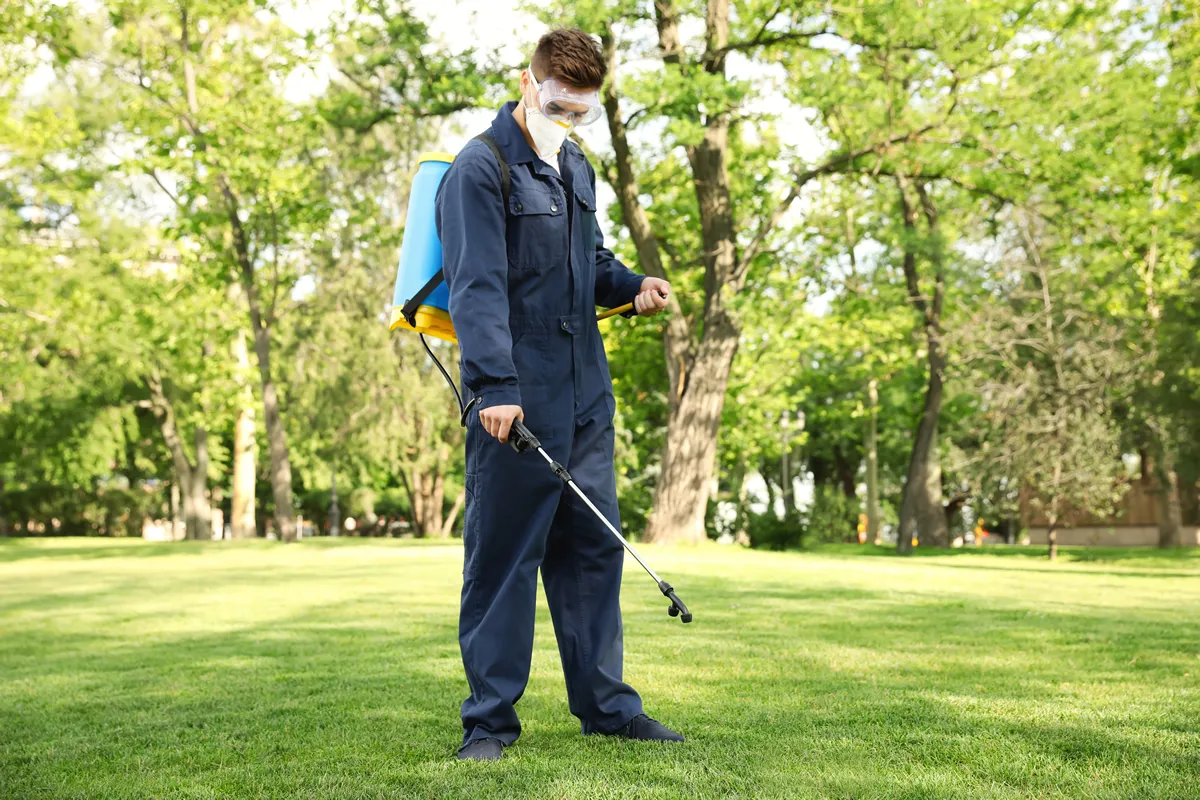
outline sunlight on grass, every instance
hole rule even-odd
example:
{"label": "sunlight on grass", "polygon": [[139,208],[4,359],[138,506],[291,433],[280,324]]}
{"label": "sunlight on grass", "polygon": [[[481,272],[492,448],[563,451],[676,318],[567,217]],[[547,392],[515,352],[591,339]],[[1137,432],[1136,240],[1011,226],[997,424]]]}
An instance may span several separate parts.
{"label": "sunlight on grass", "polygon": [[1192,796],[1200,776],[1200,561],[1189,555],[1095,559],[1073,550],[1056,566],[1017,552],[875,557],[836,548],[809,554],[775,554],[720,548],[648,548],[647,554],[693,608],[697,622],[685,627],[666,616],[666,603],[632,562],[624,586],[627,678],[642,691],[649,711],[686,732],[690,742],[677,749],[583,737],[569,714],[548,612],[540,605],[532,682],[520,705],[526,733],[500,765],[464,765],[451,760],[460,736],[456,709],[465,691],[456,638],[462,550],[455,544],[359,540],[307,542],[299,545],[59,540],[0,542],[0,742],[0,798],[112,797],[534,797],[538,798],[753,797],[1045,797],[1178,798]]}

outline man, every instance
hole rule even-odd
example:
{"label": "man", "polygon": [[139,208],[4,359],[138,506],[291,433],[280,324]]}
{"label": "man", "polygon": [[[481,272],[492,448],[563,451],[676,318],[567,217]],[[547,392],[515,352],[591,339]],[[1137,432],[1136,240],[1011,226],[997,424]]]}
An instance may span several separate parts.
{"label": "man", "polygon": [[619,526],[613,459],[613,394],[605,353],[595,319],[595,306],[615,307],[633,302],[637,313],[649,316],[665,308],[668,282],[633,274],[605,247],[596,219],[595,173],[580,149],[567,138],[574,126],[593,123],[603,115],[598,93],[607,69],[596,43],[580,30],[556,30],[542,37],[520,81],[521,101],[503,105],[486,136],[470,142],[456,158],[437,192],[436,214],[452,317],[461,350],[462,381],[478,412],[469,415],[466,443],[465,559],[460,614],[460,647],[471,692],[461,709],[464,732],[461,760],[493,760],[517,740],[521,729],[515,707],[527,684],[532,653],[538,567],[542,574],[566,680],[570,711],[580,719],[583,733],[660,741],[683,741],[682,737],[644,714],[640,696],[622,680],[623,645],[619,597],[623,560],[623,547],[539,459],[522,458],[505,444],[514,420],[523,420],[609,520]]}

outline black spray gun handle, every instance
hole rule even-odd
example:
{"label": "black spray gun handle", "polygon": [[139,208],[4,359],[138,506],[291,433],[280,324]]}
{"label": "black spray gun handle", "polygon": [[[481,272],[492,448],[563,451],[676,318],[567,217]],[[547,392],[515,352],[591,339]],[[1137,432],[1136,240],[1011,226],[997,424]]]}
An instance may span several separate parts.
{"label": "black spray gun handle", "polygon": [[520,419],[514,419],[510,430],[508,442],[510,446],[518,453],[523,453],[527,450],[532,449],[537,449],[541,447],[540,442],[537,438],[524,424]]}

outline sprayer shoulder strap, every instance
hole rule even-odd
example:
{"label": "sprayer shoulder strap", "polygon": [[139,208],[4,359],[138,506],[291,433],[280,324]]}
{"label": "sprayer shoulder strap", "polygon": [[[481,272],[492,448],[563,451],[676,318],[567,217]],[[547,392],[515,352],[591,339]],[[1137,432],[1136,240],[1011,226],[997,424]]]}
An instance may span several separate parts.
{"label": "sprayer shoulder strap", "polygon": [[[419,307],[444,280],[444,269],[439,269],[430,278],[413,296],[406,301],[401,310],[402,315],[409,325],[415,327],[415,314]],[[500,171],[503,211],[506,218],[509,205],[509,199],[511,191],[511,179],[509,166],[496,142],[488,133],[484,132],[473,138],[482,142],[491,150],[497,160]]]}
{"label": "sprayer shoulder strap", "polygon": [[503,207],[506,217],[509,204],[509,200],[511,192],[511,179],[509,166],[499,146],[489,133],[485,132],[478,135],[473,139],[483,143],[490,149],[497,160],[500,172]]}

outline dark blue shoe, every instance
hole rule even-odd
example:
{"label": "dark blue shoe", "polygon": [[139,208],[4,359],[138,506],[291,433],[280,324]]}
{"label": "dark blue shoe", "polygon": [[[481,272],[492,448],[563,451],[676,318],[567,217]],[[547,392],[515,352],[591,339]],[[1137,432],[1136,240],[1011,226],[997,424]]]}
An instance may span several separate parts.
{"label": "dark blue shoe", "polygon": [[498,760],[502,758],[504,746],[500,740],[492,738],[483,738],[469,742],[459,749],[457,756],[459,760],[482,761]]}
{"label": "dark blue shoe", "polygon": [[669,742],[684,742],[683,736],[645,714],[641,714],[635,717],[624,726],[609,735],[631,740],[642,741]]}

